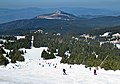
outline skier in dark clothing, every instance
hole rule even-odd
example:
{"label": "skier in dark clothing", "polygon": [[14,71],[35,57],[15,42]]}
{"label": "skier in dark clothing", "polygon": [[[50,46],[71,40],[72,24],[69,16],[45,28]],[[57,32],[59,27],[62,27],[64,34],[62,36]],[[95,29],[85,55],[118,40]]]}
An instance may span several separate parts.
{"label": "skier in dark clothing", "polygon": [[44,67],[44,65],[41,66]]}
{"label": "skier in dark clothing", "polygon": [[96,70],[95,68],[94,71],[94,75],[97,75]]}
{"label": "skier in dark clothing", "polygon": [[91,72],[91,67],[89,69]]}
{"label": "skier in dark clothing", "polygon": [[65,68],[64,70],[63,68],[63,75],[67,75],[66,72]]}

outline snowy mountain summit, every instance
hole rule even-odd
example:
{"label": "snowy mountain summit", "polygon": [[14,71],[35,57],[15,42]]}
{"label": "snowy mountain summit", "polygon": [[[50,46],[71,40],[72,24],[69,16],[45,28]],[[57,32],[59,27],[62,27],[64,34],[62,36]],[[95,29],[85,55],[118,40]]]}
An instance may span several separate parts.
{"label": "snowy mountain summit", "polygon": [[40,15],[35,17],[35,18],[40,19],[52,19],[65,20],[76,20],[77,18],[77,16],[71,14],[58,10],[54,12],[53,13]]}

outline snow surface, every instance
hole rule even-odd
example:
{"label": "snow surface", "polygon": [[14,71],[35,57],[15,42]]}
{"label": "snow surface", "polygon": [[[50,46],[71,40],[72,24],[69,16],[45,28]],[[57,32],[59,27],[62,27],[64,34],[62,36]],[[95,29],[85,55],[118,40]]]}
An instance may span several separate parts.
{"label": "snow surface", "polygon": [[118,33],[111,35],[114,37],[120,37],[120,34]]}
{"label": "snow surface", "polygon": [[0,41],[1,41],[4,43],[8,41],[4,39],[0,39]]}
{"label": "snow surface", "polygon": [[25,36],[14,36],[18,39],[17,40],[21,39],[25,39]]}
{"label": "snow surface", "polygon": [[[24,49],[20,49],[24,51],[26,50],[27,52],[24,56],[26,60],[24,61],[26,62],[18,62],[15,64],[8,64],[5,68],[4,66],[0,66],[0,84],[120,84],[120,71],[111,71],[113,70],[106,71],[102,69],[97,70],[97,75],[94,75],[93,72],[94,68],[91,69],[91,71],[83,65],[76,65],[60,64],[61,57],[57,57],[54,59],[48,60],[44,60],[41,58],[41,54],[44,49],[46,50],[49,48],[45,47],[39,47],[41,48]],[[66,69],[66,73],[69,75],[63,75],[62,68]],[[56,69],[55,67],[56,65]],[[71,69],[70,67],[71,65]]]}
{"label": "snow surface", "polygon": [[111,32],[107,32],[102,35],[99,36],[101,37],[108,37]]}
{"label": "snow surface", "polygon": [[120,48],[120,44],[116,44],[116,46],[119,50]]}

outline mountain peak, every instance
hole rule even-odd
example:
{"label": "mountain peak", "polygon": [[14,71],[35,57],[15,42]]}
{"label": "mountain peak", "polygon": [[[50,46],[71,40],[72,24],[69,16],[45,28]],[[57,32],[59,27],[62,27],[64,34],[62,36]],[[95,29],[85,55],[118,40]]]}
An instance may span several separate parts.
{"label": "mountain peak", "polygon": [[62,11],[61,10],[57,10],[56,12],[55,10],[55,14],[62,14]]}
{"label": "mountain peak", "polygon": [[41,19],[53,19],[66,20],[73,20],[77,19],[77,17],[71,14],[64,12],[60,10],[58,10],[54,12],[49,14],[40,15],[34,18]]}

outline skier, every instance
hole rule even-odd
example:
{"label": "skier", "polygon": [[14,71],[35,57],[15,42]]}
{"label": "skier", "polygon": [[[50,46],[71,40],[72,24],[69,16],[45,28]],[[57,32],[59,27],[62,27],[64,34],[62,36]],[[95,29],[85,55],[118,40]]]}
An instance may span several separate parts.
{"label": "skier", "polygon": [[91,67],[89,69],[91,72]]}
{"label": "skier", "polygon": [[38,64],[41,65],[41,63]]}
{"label": "skier", "polygon": [[97,75],[96,69],[94,69],[94,75]]}
{"label": "skier", "polygon": [[63,68],[63,75],[67,75],[66,72],[65,68],[64,70]]}
{"label": "skier", "polygon": [[44,67],[44,65],[41,66]]}

